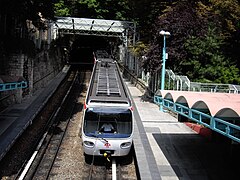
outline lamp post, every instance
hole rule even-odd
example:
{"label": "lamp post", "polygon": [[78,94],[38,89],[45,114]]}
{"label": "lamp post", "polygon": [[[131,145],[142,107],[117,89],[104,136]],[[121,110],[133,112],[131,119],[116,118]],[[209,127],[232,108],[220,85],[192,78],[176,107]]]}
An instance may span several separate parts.
{"label": "lamp post", "polygon": [[[169,36],[170,34],[171,33],[163,30],[161,30],[160,33],[160,35],[163,35],[163,41],[164,39],[163,44],[163,54],[162,58],[163,60],[162,65],[161,80],[161,90],[164,90],[165,82],[165,69],[166,55],[167,55],[166,52],[166,36]],[[160,110],[163,111],[163,101],[161,106],[160,104]]]}

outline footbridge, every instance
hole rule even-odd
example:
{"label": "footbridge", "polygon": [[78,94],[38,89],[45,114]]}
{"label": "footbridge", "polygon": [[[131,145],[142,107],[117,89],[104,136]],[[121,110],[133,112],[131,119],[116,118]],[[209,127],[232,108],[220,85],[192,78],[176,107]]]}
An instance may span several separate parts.
{"label": "footbridge", "polygon": [[181,116],[191,120],[210,129],[227,137],[238,143],[240,143],[240,94],[220,93],[198,92],[184,91],[162,90],[158,90],[154,97],[154,102],[160,106],[163,106],[164,108],[174,112]]}
{"label": "footbridge", "polygon": [[[129,45],[134,45],[136,40],[136,23],[128,21],[98,19],[80,18],[72,17],[56,17],[56,19],[51,25],[51,37],[54,39],[60,38],[66,36],[71,37],[72,44],[69,46],[68,44],[65,48],[69,53],[70,51],[75,55],[80,52],[79,48],[81,43],[84,43],[80,46],[95,49],[107,48],[103,47],[106,39],[110,40],[105,44],[111,44],[111,41],[114,42],[113,39],[120,39],[116,42],[118,42],[119,49],[121,52],[121,59],[127,59],[128,53],[127,53]],[[72,64],[78,64],[74,58]],[[77,52],[74,51],[76,48]]]}
{"label": "footbridge", "polygon": [[136,27],[135,23],[128,21],[109,20],[101,19],[78,18],[73,17],[56,17],[56,21],[52,23],[52,27],[55,31],[56,32],[62,34],[73,34],[86,35],[99,36],[116,37],[120,37],[124,40],[126,40],[126,42],[129,37],[135,37],[135,33]]}

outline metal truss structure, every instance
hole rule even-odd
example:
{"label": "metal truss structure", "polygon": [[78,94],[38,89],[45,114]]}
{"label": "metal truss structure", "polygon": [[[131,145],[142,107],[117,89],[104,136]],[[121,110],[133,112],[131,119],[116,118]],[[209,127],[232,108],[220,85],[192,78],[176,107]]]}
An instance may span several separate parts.
{"label": "metal truss structure", "polygon": [[58,29],[58,33],[67,34],[91,35],[96,36],[119,37],[120,38],[128,39],[129,36],[132,36],[134,40],[135,38],[135,23],[127,21],[108,20],[100,19],[77,18],[74,17],[56,17],[56,20],[54,24],[54,29]]}

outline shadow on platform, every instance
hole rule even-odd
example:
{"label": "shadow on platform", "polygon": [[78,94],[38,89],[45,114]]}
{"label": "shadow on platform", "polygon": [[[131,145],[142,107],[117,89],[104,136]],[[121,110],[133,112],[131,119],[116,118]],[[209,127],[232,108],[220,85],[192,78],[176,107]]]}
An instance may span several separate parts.
{"label": "shadow on platform", "polygon": [[[226,140],[215,142],[211,140],[202,137],[196,134],[164,134],[152,133],[153,136],[163,153],[174,172],[180,180],[185,174],[191,179],[209,179],[213,180],[228,179],[239,179],[239,173],[240,151],[239,144],[235,144],[234,151],[233,149],[233,145]],[[166,169],[160,165],[159,169],[162,176],[166,173]]]}

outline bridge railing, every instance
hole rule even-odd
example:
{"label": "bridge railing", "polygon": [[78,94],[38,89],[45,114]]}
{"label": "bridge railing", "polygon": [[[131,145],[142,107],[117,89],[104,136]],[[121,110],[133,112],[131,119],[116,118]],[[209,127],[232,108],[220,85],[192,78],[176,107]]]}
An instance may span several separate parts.
{"label": "bridge railing", "polygon": [[237,94],[240,93],[240,85],[229,84],[225,84],[209,83],[204,83],[194,82],[189,83],[191,84],[190,87],[190,91],[208,92],[214,92],[212,93],[216,92],[229,93],[233,93]]}
{"label": "bridge railing", "polygon": [[154,102],[159,105],[161,105],[166,108],[172,111],[182,115],[193,121],[197,122],[197,123],[205,126],[239,143],[240,143],[240,128],[239,126],[221,119],[214,117],[211,116],[205,113],[192,109],[180,104],[172,102],[172,101],[165,99],[159,96],[154,96]]}
{"label": "bridge railing", "polygon": [[[170,69],[166,69],[165,89],[167,90],[184,91],[190,91],[203,92],[222,93],[229,93],[240,94],[240,85],[228,84],[209,83],[191,82],[188,78],[187,76],[177,75],[171,70]],[[161,81],[160,75],[160,71],[151,76],[148,72],[146,76],[143,72],[142,75],[142,80],[148,85],[151,81],[152,80],[159,81],[157,82],[151,83],[154,84],[158,87],[154,87],[154,91],[160,88],[160,79]]]}

